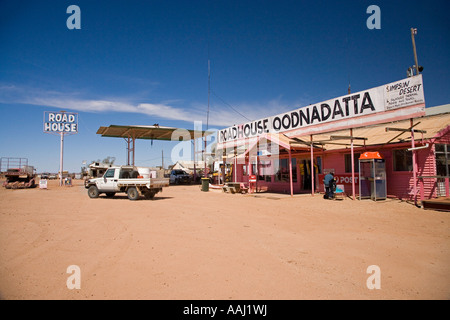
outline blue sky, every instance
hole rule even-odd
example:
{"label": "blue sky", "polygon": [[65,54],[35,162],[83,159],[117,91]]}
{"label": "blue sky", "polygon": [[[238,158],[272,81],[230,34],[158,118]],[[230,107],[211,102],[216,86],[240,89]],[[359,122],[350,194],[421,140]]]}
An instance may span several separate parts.
{"label": "blue sky", "polygon": [[[65,137],[64,169],[78,173],[83,162],[114,156],[117,164],[126,164],[125,140],[101,137],[95,133],[100,126],[119,125],[159,125],[193,129],[195,121],[201,121],[206,127],[208,100],[208,58],[211,64],[211,86],[209,128],[219,129],[243,122],[277,114],[346,94],[350,81],[352,93],[406,78],[406,69],[414,64],[410,28],[417,28],[416,42],[419,64],[424,67],[423,76],[426,107],[450,103],[449,91],[450,42],[449,1],[284,1],[145,1],[141,0],[85,1],[24,1],[2,0],[0,4],[0,157],[26,157],[39,171],[57,172],[59,168],[59,137],[43,133],[43,112],[64,110],[79,112],[79,134]],[[161,150],[164,150],[165,165],[172,163],[171,152],[176,143],[138,140],[136,144],[136,164],[144,166],[161,165]],[[66,12],[69,5],[78,5],[81,10],[81,30],[69,30],[65,24],[69,16]],[[369,30],[366,25],[368,5],[378,5],[381,12],[381,29]]]}

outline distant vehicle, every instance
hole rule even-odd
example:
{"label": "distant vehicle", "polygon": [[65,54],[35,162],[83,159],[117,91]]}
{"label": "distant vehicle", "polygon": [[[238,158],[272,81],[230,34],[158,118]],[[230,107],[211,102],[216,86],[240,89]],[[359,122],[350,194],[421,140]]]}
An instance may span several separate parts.
{"label": "distant vehicle", "polygon": [[89,165],[89,169],[88,176],[90,178],[95,178],[102,177],[107,170],[114,165],[107,163],[98,162],[94,162]]}
{"label": "distant vehicle", "polygon": [[147,199],[152,199],[157,193],[162,191],[163,187],[169,187],[169,179],[165,178],[145,178],[139,174],[138,168],[133,166],[111,166],[104,174],[102,178],[93,178],[86,181],[85,186],[88,190],[88,194],[90,198],[97,198],[100,194],[105,193],[107,197],[112,197],[117,193],[126,193],[130,200],[137,200],[140,196],[144,196]]}
{"label": "distant vehicle", "polygon": [[54,180],[58,178],[59,177],[55,174],[50,174],[48,177],[49,180]]}
{"label": "distant vehicle", "polygon": [[43,179],[41,180],[45,179],[49,179],[50,173],[46,172],[45,172],[40,175],[40,179]]}
{"label": "distant vehicle", "polygon": [[36,187],[35,178],[36,180],[36,171],[34,167],[28,165],[28,159],[24,158],[0,158],[0,174],[6,178],[6,181],[2,185],[7,189],[15,189],[32,188]]}
{"label": "distant vehicle", "polygon": [[192,177],[184,171],[180,169],[176,169],[171,171],[169,179],[170,183],[175,184],[187,184],[192,182]]}

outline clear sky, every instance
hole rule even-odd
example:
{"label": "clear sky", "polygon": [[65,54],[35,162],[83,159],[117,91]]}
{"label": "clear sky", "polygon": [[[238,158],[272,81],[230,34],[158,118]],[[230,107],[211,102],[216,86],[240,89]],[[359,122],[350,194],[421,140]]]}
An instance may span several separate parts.
{"label": "clear sky", "polygon": [[[416,42],[419,64],[423,66],[424,93],[427,107],[450,103],[449,77],[450,67],[450,4],[449,0],[409,1],[245,1],[170,1],[118,0],[102,1],[88,0],[29,1],[1,0],[0,5],[0,157],[24,157],[40,171],[59,171],[59,136],[43,133],[43,112],[65,110],[79,113],[79,134],[65,137],[64,169],[78,173],[83,162],[114,156],[117,164],[126,164],[126,145],[123,139],[103,138],[95,133],[100,126],[119,125],[159,125],[193,129],[195,121],[201,121],[206,129],[208,103],[208,58],[211,67],[209,128],[221,128],[277,114],[347,94],[349,82],[353,93],[406,78],[406,69],[414,64],[410,27],[417,28]],[[136,165],[159,166],[163,149],[166,165],[172,163],[171,152],[176,143],[138,140],[136,144]],[[77,5],[81,11],[80,29],[68,29],[66,22],[71,15],[66,12],[69,5]],[[380,7],[381,29],[368,29],[366,23],[371,14],[366,12],[370,4]]]}

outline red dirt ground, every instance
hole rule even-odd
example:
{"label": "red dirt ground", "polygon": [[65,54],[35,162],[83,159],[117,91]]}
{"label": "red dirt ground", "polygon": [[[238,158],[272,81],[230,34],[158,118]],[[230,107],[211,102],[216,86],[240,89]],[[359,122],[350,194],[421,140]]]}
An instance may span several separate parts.
{"label": "red dirt ground", "polygon": [[[72,187],[58,187],[56,181],[51,181],[48,190],[34,189],[14,190],[0,189],[0,294],[2,299],[202,299],[291,300],[314,299],[450,299],[450,213],[419,209],[408,203],[395,200],[378,201],[325,200],[319,195],[287,195],[262,193],[254,195],[229,194],[216,191],[202,192],[199,186],[170,186],[152,200],[129,201],[124,194],[111,199],[102,196],[97,199],[90,199],[80,180]],[[79,265],[81,289],[69,289],[65,282],[72,275],[66,272],[69,265]],[[371,275],[366,270],[371,265],[379,266],[381,289],[368,289],[366,282]]]}

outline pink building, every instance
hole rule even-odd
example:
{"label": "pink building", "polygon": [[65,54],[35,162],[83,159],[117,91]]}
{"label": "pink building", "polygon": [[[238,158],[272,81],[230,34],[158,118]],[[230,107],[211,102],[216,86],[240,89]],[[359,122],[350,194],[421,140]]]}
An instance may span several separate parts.
{"label": "pink building", "polygon": [[325,173],[334,172],[338,183],[344,187],[345,194],[357,200],[359,193],[359,156],[366,151],[377,151],[385,161],[386,196],[415,201],[449,195],[450,145],[450,105],[427,108],[420,114],[411,114],[411,117],[405,116],[391,118],[386,121],[365,121],[365,125],[336,126],[336,130],[329,130],[329,124],[325,123],[327,130],[320,130],[321,124],[315,126],[317,133],[302,134],[302,130],[289,130],[283,133],[262,133],[244,143],[238,143],[231,147],[224,142],[218,145],[218,152],[228,155],[223,159],[234,166],[233,181],[248,183],[251,175],[257,176],[256,191],[266,191],[292,194],[305,193],[322,193],[324,189],[322,181]]}

